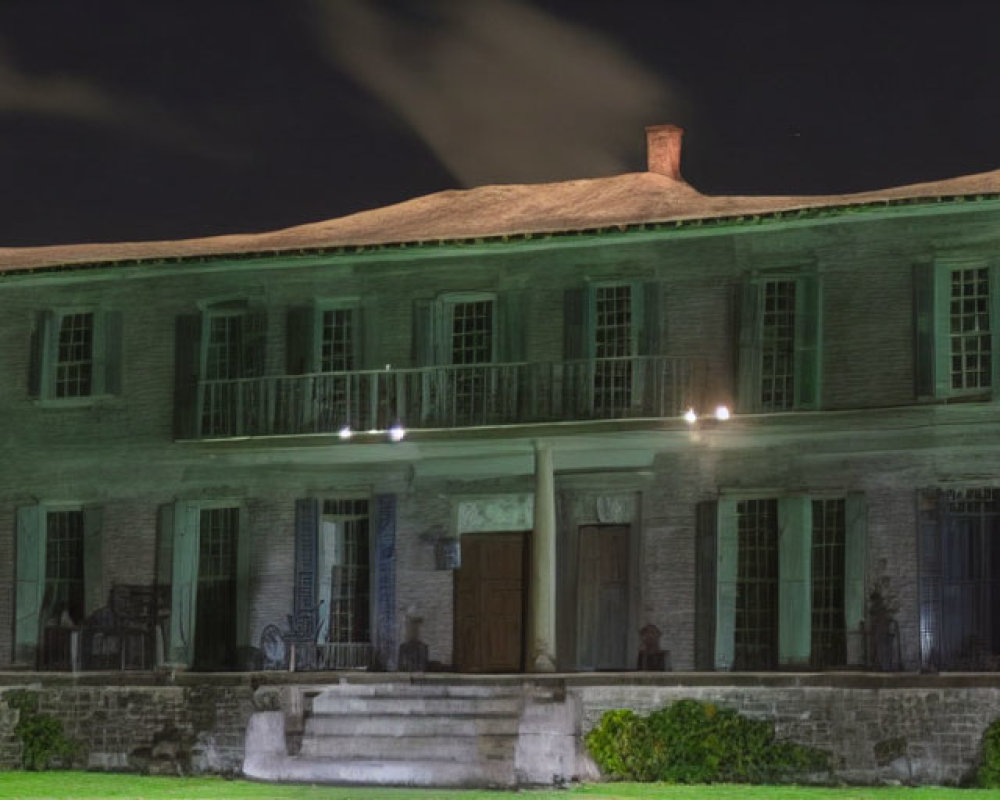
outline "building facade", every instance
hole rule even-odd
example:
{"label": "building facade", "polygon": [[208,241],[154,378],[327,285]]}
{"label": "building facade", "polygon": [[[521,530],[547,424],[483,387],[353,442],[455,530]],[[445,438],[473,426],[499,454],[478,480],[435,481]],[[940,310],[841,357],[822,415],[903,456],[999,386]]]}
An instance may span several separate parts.
{"label": "building facade", "polygon": [[267,667],[413,669],[495,672],[635,669],[644,627],[654,625],[675,670],[792,670],[854,668],[979,670],[1000,668],[1000,422],[996,402],[999,343],[1000,173],[836,198],[710,198],[696,193],[678,174],[680,131],[666,126],[649,130],[651,172],[586,181],[453,192],[280,233],[169,243],[0,250],[0,395],[5,416],[0,515],[0,662],[16,668],[149,668],[161,664],[203,670]]}

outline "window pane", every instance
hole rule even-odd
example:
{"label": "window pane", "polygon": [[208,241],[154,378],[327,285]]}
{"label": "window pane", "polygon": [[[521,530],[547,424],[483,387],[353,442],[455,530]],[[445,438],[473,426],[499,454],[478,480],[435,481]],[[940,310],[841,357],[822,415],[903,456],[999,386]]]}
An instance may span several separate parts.
{"label": "window pane", "polygon": [[594,365],[594,411],[597,416],[617,416],[631,405],[632,373],[632,293],[630,284],[597,288],[595,294],[594,324],[595,342],[595,356],[598,360]]}
{"label": "window pane", "polygon": [[779,570],[777,505],[777,499],[743,501],[737,504],[738,534],[737,591],[735,615],[735,648],[734,669],[761,670],[773,669],[777,663]]}
{"label": "window pane", "polygon": [[322,522],[335,525],[335,554],[332,559],[331,574],[320,579],[329,580],[331,584],[328,626],[328,641],[335,643],[370,643],[370,565],[368,499],[345,499],[324,501]]}
{"label": "window pane", "polygon": [[796,281],[768,281],[763,284],[762,350],[761,373],[761,401],[764,410],[768,411],[792,409],[794,401],[795,308],[796,304]]}
{"label": "window pane", "polygon": [[72,397],[89,396],[92,392],[94,316],[92,312],[62,315],[60,323],[56,361],[55,392],[56,397]]}
{"label": "window pane", "polygon": [[846,534],[845,517],[845,502],[842,498],[812,501],[812,664],[817,667],[837,666],[846,663],[846,630],[844,610]]}
{"label": "window pane", "polygon": [[992,382],[991,369],[992,351],[989,306],[989,268],[951,270],[950,320],[951,362],[951,383],[953,389],[970,389],[991,387]]}
{"label": "window pane", "polygon": [[324,311],[322,326],[321,357],[321,372],[335,372],[355,370],[353,347],[354,334],[353,327],[353,313],[351,309],[332,309]]}
{"label": "window pane", "polygon": [[64,611],[68,613],[71,620],[79,625],[84,619],[83,514],[81,510],[47,512],[46,518],[46,564],[45,581],[46,609],[51,618],[58,621]]}

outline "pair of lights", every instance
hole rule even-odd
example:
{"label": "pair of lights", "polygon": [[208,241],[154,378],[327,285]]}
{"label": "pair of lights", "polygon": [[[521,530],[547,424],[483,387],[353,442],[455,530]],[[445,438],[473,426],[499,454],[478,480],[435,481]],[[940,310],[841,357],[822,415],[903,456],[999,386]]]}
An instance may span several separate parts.
{"label": "pair of lights", "polygon": [[[385,431],[374,429],[367,431],[372,435],[378,435],[384,433],[391,441],[396,442],[402,441],[406,435],[406,430],[401,425],[397,424]],[[348,426],[343,426],[338,433],[340,439],[346,441],[351,439],[355,432]]]}
{"label": "pair of lights", "polygon": [[[721,421],[729,420],[731,413],[727,406],[721,405],[715,408],[714,419]],[[683,419],[690,424],[694,424],[699,418],[693,408],[689,408],[683,415]]]}

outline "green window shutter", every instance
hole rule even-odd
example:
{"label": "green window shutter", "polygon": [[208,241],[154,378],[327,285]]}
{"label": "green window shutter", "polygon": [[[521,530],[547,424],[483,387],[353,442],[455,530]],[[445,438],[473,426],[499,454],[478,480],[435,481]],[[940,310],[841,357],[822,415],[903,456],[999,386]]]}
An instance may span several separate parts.
{"label": "green window shutter", "polygon": [[267,345],[268,324],[266,310],[253,310],[246,313],[242,319],[242,333],[243,343],[242,362],[239,375],[246,378],[263,376],[267,371]]}
{"label": "green window shutter", "polygon": [[654,281],[635,286],[633,297],[640,299],[640,305],[632,309],[639,327],[638,344],[637,354],[644,356],[659,355],[664,352],[663,343],[663,282]]}
{"label": "green window shutter", "polygon": [[155,583],[159,585],[168,587],[171,583],[174,527],[174,503],[168,503],[160,506],[158,510],[156,541]]}
{"label": "green window shutter", "polygon": [[913,265],[914,342],[914,382],[915,394],[917,398],[931,397],[935,396],[935,350],[934,301],[934,266],[928,263]]}
{"label": "green window shutter", "polygon": [[190,667],[193,657],[196,611],[199,550],[200,509],[195,502],[178,502],[175,506],[173,516],[172,591],[169,659],[171,663]]}
{"label": "green window shutter", "polygon": [[316,357],[316,339],[317,335],[316,314],[313,307],[298,307],[289,309],[287,317],[286,346],[286,372],[290,375],[299,375],[315,372],[318,367],[318,361]]}
{"label": "green window shutter", "polygon": [[737,382],[737,412],[742,413],[759,413],[761,409],[762,324],[760,302],[760,284],[748,275],[743,282],[740,296],[739,313],[738,363]]}
{"label": "green window shutter", "polygon": [[522,290],[512,290],[500,294],[497,299],[498,308],[499,336],[498,361],[502,363],[520,363],[526,359],[526,334],[524,322],[525,312],[530,301],[527,291]]}
{"label": "green window shutter", "polygon": [[867,523],[867,503],[865,495],[860,492],[850,492],[845,499],[845,564],[844,613],[846,633],[847,665],[861,665],[864,661],[863,624],[865,619],[866,593]]}
{"label": "green window shutter", "polygon": [[105,394],[116,395],[122,394],[122,382],[123,360],[122,354],[123,342],[123,315],[121,311],[110,311],[102,313],[103,338],[103,368],[104,374],[102,390]]}
{"label": "green window shutter", "polygon": [[696,560],[695,583],[695,668],[699,670],[714,670],[715,662],[716,590],[718,511],[717,503],[713,500],[697,503],[696,514]]}
{"label": "green window shutter", "polygon": [[779,663],[783,666],[800,666],[809,664],[811,654],[811,630],[812,598],[811,563],[812,539],[812,501],[808,496],[796,496],[779,499],[778,506],[779,540]]}
{"label": "green window shutter", "polygon": [[820,406],[822,375],[822,308],[821,279],[817,274],[805,273],[796,279],[795,320],[794,408],[806,410],[817,410]]}
{"label": "green window shutter", "polygon": [[935,265],[933,279],[934,383],[934,393],[936,397],[946,397],[952,393],[951,368],[950,310],[951,288],[951,268],[946,265]]}
{"label": "green window shutter", "polygon": [[722,497],[717,504],[717,521],[718,529],[717,552],[716,611],[715,650],[714,667],[719,670],[728,670],[732,668],[735,655],[735,619],[739,549],[737,503],[734,498]]}
{"label": "green window shutter", "polygon": [[199,379],[201,355],[201,344],[202,316],[198,314],[177,316],[175,327],[175,356],[174,407],[174,436],[178,439],[196,438],[200,434],[201,420],[199,400]]}
{"label": "green window shutter", "polygon": [[102,508],[98,506],[88,506],[83,508],[83,559],[85,616],[88,615],[108,604],[108,596],[104,589],[103,578],[103,519]]}
{"label": "green window shutter", "polygon": [[433,366],[435,362],[434,353],[434,332],[432,314],[434,304],[432,300],[422,299],[414,300],[413,309],[413,321],[412,355],[413,365],[417,367]]}
{"label": "green window shutter", "polygon": [[39,633],[40,619],[45,585],[46,535],[44,526],[45,515],[40,505],[21,506],[17,510],[16,599],[15,648],[14,663],[35,665]]}
{"label": "green window shutter", "polygon": [[51,378],[46,378],[45,373],[49,365],[47,355],[47,344],[49,340],[51,327],[54,323],[54,314],[50,311],[38,312],[34,328],[31,335],[30,346],[28,376],[28,397],[37,398],[49,396],[45,392],[50,390]]}
{"label": "green window shutter", "polygon": [[592,287],[567,289],[564,294],[564,360],[575,360],[593,357],[595,350],[593,317],[594,305],[594,291]]}
{"label": "green window shutter", "polygon": [[989,287],[989,304],[991,339],[991,364],[990,385],[992,392],[992,398],[995,402],[1000,401],[1000,362],[1000,267],[992,264],[989,274],[990,278]]}
{"label": "green window shutter", "polygon": [[366,316],[360,306],[356,306],[350,309],[351,331],[352,364],[354,370],[369,369],[374,369],[380,366],[371,362],[366,347],[367,338],[365,324]]}
{"label": "green window shutter", "polygon": [[250,645],[250,567],[252,544],[247,509],[241,505],[239,512],[238,521],[236,560],[236,575],[237,579],[236,596],[236,647],[244,648]]}

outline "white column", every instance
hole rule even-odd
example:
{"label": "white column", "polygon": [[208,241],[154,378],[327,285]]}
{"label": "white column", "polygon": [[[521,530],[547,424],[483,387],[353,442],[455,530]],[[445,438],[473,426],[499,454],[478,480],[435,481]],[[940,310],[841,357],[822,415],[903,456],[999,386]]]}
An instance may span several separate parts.
{"label": "white column", "polygon": [[555,598],[556,590],[556,529],[553,460],[553,455],[549,446],[536,443],[535,474],[534,528],[532,538],[528,669],[533,672],[555,672],[556,620]]}

